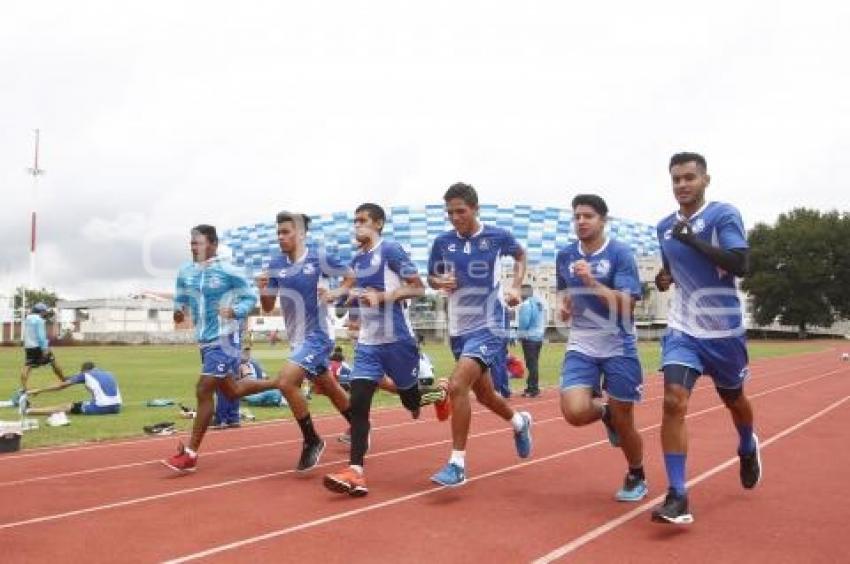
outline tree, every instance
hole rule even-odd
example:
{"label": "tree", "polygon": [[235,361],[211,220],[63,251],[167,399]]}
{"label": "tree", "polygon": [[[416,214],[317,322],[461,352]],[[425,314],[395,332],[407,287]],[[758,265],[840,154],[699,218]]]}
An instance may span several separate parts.
{"label": "tree", "polygon": [[55,292],[43,288],[36,290],[26,289],[23,287],[17,287],[15,293],[14,302],[14,306],[16,310],[21,308],[22,304],[22,297],[26,296],[26,304],[28,308],[36,303],[41,302],[52,308],[55,306],[59,298]]}
{"label": "tree", "polygon": [[750,274],[741,285],[752,297],[754,318],[759,325],[767,325],[778,319],[780,324],[796,326],[802,339],[810,325],[829,327],[840,317],[850,316],[850,288],[845,287],[850,273],[850,215],[835,211],[824,213],[817,210],[800,208],[779,216],[775,225],[758,224],[750,233],[749,242],[751,249]]}

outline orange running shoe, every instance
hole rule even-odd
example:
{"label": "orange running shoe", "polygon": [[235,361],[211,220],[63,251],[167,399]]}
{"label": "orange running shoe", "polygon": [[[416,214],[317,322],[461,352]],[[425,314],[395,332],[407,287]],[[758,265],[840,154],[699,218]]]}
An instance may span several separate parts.
{"label": "orange running shoe", "polygon": [[439,421],[446,421],[451,416],[452,410],[452,406],[449,391],[449,384],[447,379],[440,379],[436,385],[443,391],[444,395],[441,400],[434,403],[436,415]]}
{"label": "orange running shoe", "polygon": [[349,466],[336,473],[325,475],[323,482],[326,488],[337,493],[346,493],[353,497],[361,497],[369,494],[364,475],[359,473]]}

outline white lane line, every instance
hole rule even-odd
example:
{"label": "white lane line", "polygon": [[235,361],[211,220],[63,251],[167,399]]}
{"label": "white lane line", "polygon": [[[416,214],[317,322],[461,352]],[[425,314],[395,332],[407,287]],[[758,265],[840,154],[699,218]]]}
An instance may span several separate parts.
{"label": "white lane line", "polygon": [[[644,515],[652,508],[665,500],[663,495],[655,498],[618,517],[607,522],[543,556],[534,560],[533,564],[548,564],[569,554],[633,519],[639,516]],[[760,448],[766,447],[808,424],[850,400],[850,394],[810,416],[774,435],[760,444]],[[735,456],[693,478],[687,482],[687,487],[692,487],[737,463],[739,458]]]}
{"label": "white lane line", "polygon": [[[36,447],[19,454],[7,454],[0,458],[0,463],[26,458],[49,456],[111,447],[143,445],[189,435],[185,432],[166,437],[138,437],[126,440],[108,440],[95,444],[84,444],[73,446],[54,446]],[[244,427],[238,431],[244,433],[252,430],[263,429],[270,426],[284,425],[294,423],[293,417],[263,421]],[[786,368],[771,372],[772,376],[795,370],[800,370],[821,363],[817,361],[790,368]],[[391,413],[395,411],[404,411],[403,407],[387,406],[373,409],[373,413]],[[769,357],[759,359],[751,364],[751,368],[757,365],[772,363],[786,357]],[[814,355],[823,354],[829,351],[812,351],[788,356],[793,359]],[[335,412],[316,416],[314,420],[321,420],[339,417]],[[542,390],[557,390],[557,385]],[[650,371],[644,375],[657,374],[657,371]],[[533,403],[519,405],[518,407],[535,404]],[[657,378],[656,383],[661,381]],[[754,380],[751,376],[750,381]],[[540,403],[539,399],[536,403]]]}
{"label": "white lane line", "polygon": [[[20,454],[6,455],[0,458],[0,462],[29,458],[63,454],[119,446],[142,446],[156,442],[167,441],[172,441],[176,438],[189,438],[189,431],[182,431],[173,435],[161,437],[140,437],[135,439],[123,441],[107,441],[95,444],[90,444],[68,447],[42,447],[46,450],[34,449]],[[242,434],[255,430],[278,426],[295,425],[295,420],[291,417],[254,423],[236,430],[227,430],[232,435]],[[372,408],[372,414],[391,414],[395,412],[408,413],[405,408],[392,406]],[[557,401],[558,397],[546,399],[542,398],[525,403],[517,404],[518,408],[526,407],[552,401]],[[313,421],[322,421],[328,419],[338,419],[340,415],[335,412],[315,416]],[[553,388],[546,388],[544,392],[548,390]]]}
{"label": "white lane line", "polygon": [[[160,462],[160,458],[141,461],[93,468],[69,472],[46,475],[4,482],[0,482],[0,487],[20,485],[24,484],[98,473],[156,464]],[[204,452],[205,457],[238,452],[246,450],[298,443],[303,439],[299,438],[261,443]],[[560,400],[557,396],[555,398],[539,399],[531,402],[516,404],[513,408],[518,408],[546,405]],[[407,421],[399,423],[375,427],[374,431],[383,430],[424,423],[423,421]],[[759,376],[751,376],[749,382],[773,377],[800,368],[792,368],[773,372]],[[663,396],[644,397],[643,404],[662,398]],[[695,390],[713,387],[709,384],[696,385]],[[473,410],[473,415],[490,412],[486,409]],[[181,435],[174,435],[161,438],[173,440]],[[399,409],[390,407],[387,411]],[[335,433],[328,436],[336,436],[340,433]]]}
{"label": "white lane line", "polygon": [[[398,504],[434,493],[444,488],[435,486],[406,495],[356,509],[328,516],[259,535],[168,560],[166,564],[173,564],[191,561],[259,542],[287,535],[296,532]],[[604,439],[524,462],[511,465],[467,479],[468,483],[503,474],[517,469],[543,463],[598,446],[609,443]],[[834,370],[805,380],[784,385],[748,396],[752,398],[760,397],[827,377],[842,370]],[[688,419],[726,408],[722,403],[687,415]],[[640,428],[640,434],[661,427],[659,423]],[[770,444],[774,438],[763,444]]]}
{"label": "white lane line", "polygon": [[[201,486],[124,500],[61,513],[12,522],[0,524],[0,530],[56,520],[111,509],[135,505],[150,501],[164,499],[209,490],[232,486],[295,473],[294,469],[267,473],[214,483]],[[437,446],[450,444],[452,439],[448,438],[428,443],[423,443],[376,453],[368,455],[372,459]],[[469,435],[476,438],[510,432],[510,427],[506,427]],[[315,468],[323,468],[348,463],[348,457],[318,464]],[[563,420],[560,416],[534,422],[536,424],[543,424]],[[175,475],[174,479],[182,479]]]}
{"label": "white lane line", "polygon": [[[62,473],[38,476],[5,482],[0,482],[0,487],[13,486],[86,475],[156,464],[161,463],[161,458],[87,469]],[[298,443],[302,442],[302,438],[298,438],[247,445],[212,451],[204,451],[204,457],[226,454],[248,450]],[[413,425],[428,423],[421,421],[408,421],[373,428],[373,432]],[[513,407],[518,408],[544,405],[558,401],[559,397],[539,400],[532,403],[518,404]],[[644,404],[663,398],[663,396],[654,396],[643,399]],[[488,413],[487,409],[473,410],[473,415]],[[695,390],[711,387],[707,384],[695,386]],[[762,379],[769,376],[751,377],[750,381]],[[329,436],[338,436],[338,432]],[[174,435],[170,436],[173,441]]]}

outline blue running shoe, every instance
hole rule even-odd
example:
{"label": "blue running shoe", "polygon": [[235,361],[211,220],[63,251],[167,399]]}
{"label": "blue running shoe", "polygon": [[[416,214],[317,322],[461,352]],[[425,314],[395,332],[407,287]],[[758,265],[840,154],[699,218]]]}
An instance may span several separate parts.
{"label": "blue running shoe", "polygon": [[630,473],[627,473],[622,487],[615,495],[615,500],[622,502],[636,502],[641,500],[648,494],[648,487],[646,481],[631,475]]}
{"label": "blue running shoe", "polygon": [[609,442],[613,447],[618,448],[620,447],[620,439],[619,435],[614,428],[611,422],[610,407],[605,403],[604,410],[605,408],[604,414],[601,420],[605,427]]}
{"label": "blue running shoe", "polygon": [[442,469],[431,477],[431,481],[440,485],[448,487],[457,487],[462,485],[466,482],[465,469],[458,465],[453,463],[447,463]]}
{"label": "blue running shoe", "polygon": [[525,420],[523,428],[519,431],[515,431],[514,434],[515,444],[517,453],[520,458],[527,458],[531,455],[533,441],[532,440],[531,429],[533,422],[531,413],[523,411],[518,414]]}

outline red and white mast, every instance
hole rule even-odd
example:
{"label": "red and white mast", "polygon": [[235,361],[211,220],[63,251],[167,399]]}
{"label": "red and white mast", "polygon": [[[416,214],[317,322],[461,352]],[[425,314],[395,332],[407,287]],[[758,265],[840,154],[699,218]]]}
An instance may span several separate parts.
{"label": "red and white mast", "polygon": [[[36,261],[37,239],[37,214],[36,210],[38,201],[38,187],[39,177],[45,173],[44,169],[40,168],[39,163],[39,153],[40,133],[40,129],[34,129],[35,138],[33,166],[27,169],[28,174],[32,176],[32,189],[31,198],[32,204],[30,234],[30,252],[29,289],[36,290]],[[22,300],[23,312],[25,316],[26,310],[25,295]]]}

